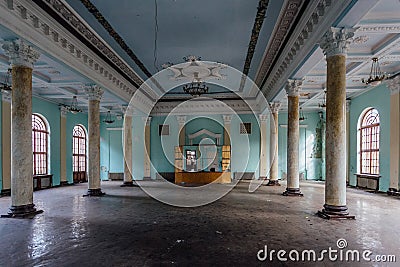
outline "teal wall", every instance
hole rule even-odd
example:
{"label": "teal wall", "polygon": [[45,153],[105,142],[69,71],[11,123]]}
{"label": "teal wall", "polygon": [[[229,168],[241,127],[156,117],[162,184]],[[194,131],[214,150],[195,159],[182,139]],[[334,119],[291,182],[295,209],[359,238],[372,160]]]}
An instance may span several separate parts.
{"label": "teal wall", "polygon": [[[0,164],[0,193],[3,188],[3,179],[2,168],[3,164]],[[0,146],[1,148],[3,147],[2,138],[2,123],[0,123]],[[2,99],[0,102],[0,120],[2,120]],[[0,148],[0,162],[3,162],[2,158],[3,158],[2,152],[2,148],[1,150]]]}
{"label": "teal wall", "polygon": [[73,183],[73,178],[72,157],[73,152],[72,154],[73,144],[72,146],[73,130],[74,126],[79,125],[77,124],[84,126],[87,134],[88,128],[87,126],[88,118],[87,114],[83,113],[74,114],[68,113],[67,112],[66,123],[66,174],[68,183]]}
{"label": "teal wall", "polygon": [[108,180],[108,172],[117,173],[123,173],[124,171],[123,143],[123,132],[121,129],[123,126],[123,120],[116,120],[114,116],[115,122],[111,124],[107,124],[103,122],[105,115],[101,115],[100,134],[100,166],[104,167],[101,171],[101,180]]}
{"label": "teal wall", "polygon": [[49,173],[53,175],[53,185],[60,185],[60,171],[61,167],[60,158],[60,114],[59,105],[51,103],[35,97],[33,97],[32,102],[32,113],[36,113],[44,117],[47,121],[49,125],[50,129],[50,168]]}
{"label": "teal wall", "polygon": [[357,167],[357,141],[358,131],[357,127],[359,118],[365,109],[372,107],[378,110],[380,117],[380,176],[381,174],[380,183],[380,191],[388,191],[390,180],[390,102],[390,93],[385,83],[371,90],[353,99],[352,99],[350,107],[350,154],[349,175],[350,185],[356,185],[356,178],[354,174],[358,172]]}
{"label": "teal wall", "polygon": [[[305,112],[304,115],[307,119],[299,123],[307,127],[300,127],[299,148],[299,172],[304,174],[304,179],[315,180],[323,178],[324,175],[321,168],[322,166],[322,159],[311,158],[314,144],[317,125],[319,121],[319,116],[318,112]],[[287,113],[279,113],[278,124],[279,125],[278,132],[278,178],[282,177],[283,172],[287,173],[287,128],[281,125],[287,125]]]}

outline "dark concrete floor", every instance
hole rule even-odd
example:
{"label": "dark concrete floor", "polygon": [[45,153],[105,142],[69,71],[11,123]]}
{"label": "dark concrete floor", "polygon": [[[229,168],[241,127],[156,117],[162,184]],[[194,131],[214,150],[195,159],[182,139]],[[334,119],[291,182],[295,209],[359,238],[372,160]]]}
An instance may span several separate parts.
{"label": "dark concrete floor", "polygon": [[[162,265],[189,266],[207,266],[211,265],[224,266],[286,266],[290,265],[313,266],[332,266],[336,265],[359,266],[380,266],[377,262],[331,262],[326,255],[324,262],[303,262],[294,264],[293,261],[281,262],[277,260],[275,254],[272,263],[268,260],[261,262],[257,260],[257,252],[267,245],[269,251],[284,249],[288,252],[292,249],[312,249],[318,252],[323,249],[337,249],[337,239],[345,238],[348,245],[346,249],[371,250],[374,255],[394,255],[400,263],[400,199],[373,194],[354,189],[348,189],[348,205],[352,214],[356,216],[356,220],[348,221],[330,221],[319,218],[314,213],[323,206],[323,183],[301,183],[304,198],[280,196],[286,187],[262,187],[254,193],[247,193],[247,182],[242,182],[229,194],[215,203],[197,208],[179,208],[166,205],[152,199],[142,192],[140,188],[120,188],[121,182],[102,182],[102,189],[108,194],[103,197],[81,197],[86,190],[87,184],[83,184],[34,192],[35,205],[45,211],[32,219],[12,219],[4,218],[0,220],[0,266],[157,266]],[[5,215],[10,204],[10,197],[2,197],[0,201],[0,212]],[[400,266],[399,263],[386,263],[381,266]],[[158,182],[149,182],[157,186]]]}

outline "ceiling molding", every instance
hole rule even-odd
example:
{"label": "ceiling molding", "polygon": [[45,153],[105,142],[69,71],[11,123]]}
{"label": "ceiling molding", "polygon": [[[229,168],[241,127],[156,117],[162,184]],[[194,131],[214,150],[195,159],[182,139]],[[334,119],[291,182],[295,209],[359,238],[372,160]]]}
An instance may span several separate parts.
{"label": "ceiling molding", "polygon": [[326,31],[338,18],[352,1],[350,0],[337,1],[317,0],[311,0],[297,25],[295,30],[286,44],[285,48],[280,55],[273,68],[262,87],[262,91],[266,95],[268,100],[274,99],[275,96],[279,93],[286,82],[291,76],[298,66],[300,66],[306,55],[310,54],[322,36]]}
{"label": "ceiling molding", "polygon": [[285,8],[281,10],[278,20],[279,21],[275,27],[268,44],[265,50],[262,61],[257,72],[255,83],[260,87],[262,83],[268,72],[272,66],[272,64],[276,57],[288,33],[292,26],[293,22],[297,17],[302,6],[304,1],[302,0],[286,0]]}
{"label": "ceiling molding", "polygon": [[26,1],[14,0],[12,6],[8,5],[5,1],[0,1],[0,24],[6,27],[22,38],[34,45],[40,50],[62,62],[111,92],[125,101],[129,101],[135,89],[128,80],[124,78],[121,74],[111,67],[95,53],[89,49],[79,40],[55,21],[32,1]]}

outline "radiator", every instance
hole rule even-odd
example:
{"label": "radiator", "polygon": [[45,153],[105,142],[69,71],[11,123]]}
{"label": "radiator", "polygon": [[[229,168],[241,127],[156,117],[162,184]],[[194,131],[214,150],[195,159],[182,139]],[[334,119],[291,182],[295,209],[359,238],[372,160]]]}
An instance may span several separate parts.
{"label": "radiator", "polygon": [[124,178],[124,173],[108,173],[108,179],[111,180],[123,180]]}

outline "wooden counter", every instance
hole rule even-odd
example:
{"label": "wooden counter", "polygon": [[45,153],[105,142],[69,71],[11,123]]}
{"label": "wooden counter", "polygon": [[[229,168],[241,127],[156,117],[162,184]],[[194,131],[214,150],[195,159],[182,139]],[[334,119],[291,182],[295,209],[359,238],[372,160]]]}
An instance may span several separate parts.
{"label": "wooden counter", "polygon": [[176,172],[175,175],[175,184],[187,183],[190,184],[206,184],[214,182],[215,183],[231,183],[231,173],[229,172]]}

